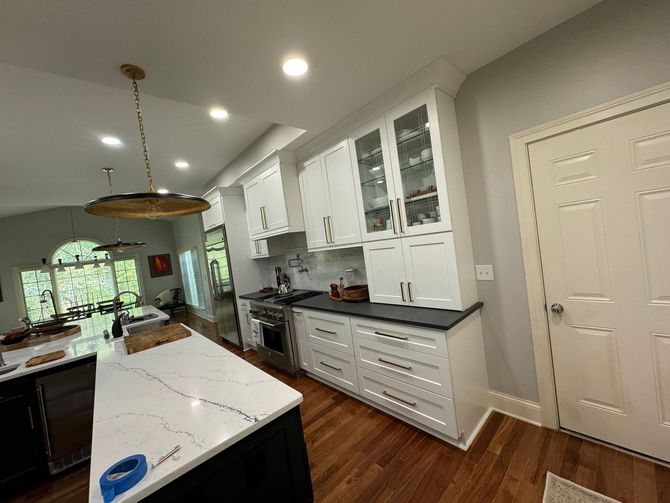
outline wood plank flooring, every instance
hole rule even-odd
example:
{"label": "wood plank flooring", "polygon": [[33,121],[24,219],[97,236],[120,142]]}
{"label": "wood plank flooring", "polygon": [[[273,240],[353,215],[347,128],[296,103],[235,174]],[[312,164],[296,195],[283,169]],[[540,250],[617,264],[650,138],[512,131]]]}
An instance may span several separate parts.
{"label": "wood plank flooring", "polygon": [[[623,502],[670,503],[670,468],[561,432],[538,427],[498,413],[492,415],[476,440],[466,453],[306,376],[288,377],[263,364],[253,351],[244,353],[225,343],[221,343],[228,349],[301,392],[304,396],[301,412],[310,463],[316,502],[496,502],[541,502],[547,470]],[[19,502],[86,502],[88,492],[88,464],[83,464],[10,501]],[[178,313],[177,319],[220,343],[215,325],[195,316]]]}

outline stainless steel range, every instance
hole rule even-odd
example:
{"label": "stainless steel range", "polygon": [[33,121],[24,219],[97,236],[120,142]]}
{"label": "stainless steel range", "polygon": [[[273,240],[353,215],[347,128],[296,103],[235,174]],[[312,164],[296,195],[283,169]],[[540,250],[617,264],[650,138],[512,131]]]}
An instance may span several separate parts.
{"label": "stainless steel range", "polygon": [[258,354],[266,363],[294,375],[299,370],[298,359],[298,351],[290,305],[295,302],[311,297],[322,294],[320,291],[297,290],[286,294],[271,294],[265,299],[250,301],[250,312],[253,321],[259,323],[259,343],[257,349]]}

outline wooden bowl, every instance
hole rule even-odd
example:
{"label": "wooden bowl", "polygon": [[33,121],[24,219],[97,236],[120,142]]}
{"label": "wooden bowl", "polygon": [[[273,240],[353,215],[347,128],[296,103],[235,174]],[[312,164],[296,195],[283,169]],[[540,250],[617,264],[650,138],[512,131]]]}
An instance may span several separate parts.
{"label": "wooden bowl", "polygon": [[342,299],[346,301],[355,302],[369,300],[369,294],[368,285],[352,285],[354,286],[345,287],[342,293]]}

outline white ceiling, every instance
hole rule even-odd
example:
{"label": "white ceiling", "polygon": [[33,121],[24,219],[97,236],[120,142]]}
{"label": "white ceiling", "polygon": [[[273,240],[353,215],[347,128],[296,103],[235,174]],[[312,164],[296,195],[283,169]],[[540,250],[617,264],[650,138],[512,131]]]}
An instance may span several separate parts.
{"label": "white ceiling", "polygon": [[[107,163],[118,169],[115,179],[119,190],[143,188],[136,129],[127,80],[118,71],[119,64],[134,63],[146,68],[148,78],[140,83],[142,91],[156,98],[144,98],[148,134],[158,184],[174,190],[197,193],[201,186],[273,122],[307,129],[309,138],[325,130],[442,55],[466,74],[597,3],[593,0],[285,0],[113,0],[5,0],[0,10],[0,62],[71,77],[80,81],[7,66],[0,66],[0,216],[46,206],[81,203],[105,189],[98,170]],[[285,79],[280,70],[281,59],[293,53],[305,54],[311,65],[309,75],[298,82]],[[213,123],[204,109],[212,104],[224,105],[235,117],[224,123]],[[104,133],[119,135],[127,144],[117,152],[103,147],[95,136]],[[179,173],[171,164],[175,157],[184,157],[192,163],[192,169]]]}

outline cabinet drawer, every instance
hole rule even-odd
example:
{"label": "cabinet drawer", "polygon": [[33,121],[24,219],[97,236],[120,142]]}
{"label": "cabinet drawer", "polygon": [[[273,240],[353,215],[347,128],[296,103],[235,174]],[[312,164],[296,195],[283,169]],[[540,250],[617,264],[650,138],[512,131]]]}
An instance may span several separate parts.
{"label": "cabinet drawer", "polygon": [[310,312],[304,311],[308,333],[308,340],[327,347],[353,355],[353,344],[349,317],[317,312]]}
{"label": "cabinet drawer", "polygon": [[356,350],[357,362],[358,366],[444,396],[449,398],[453,397],[449,363],[448,359],[404,349],[364,339],[356,339],[354,343]]}
{"label": "cabinet drawer", "polygon": [[458,439],[458,433],[454,405],[452,400],[365,369],[359,368],[359,378],[360,394],[368,399],[432,429]]}
{"label": "cabinet drawer", "polygon": [[446,332],[399,324],[382,322],[359,318],[351,318],[352,330],[355,338],[370,340],[384,344],[390,347],[400,348],[424,353],[445,358],[447,357]]}
{"label": "cabinet drawer", "polygon": [[356,393],[359,392],[358,378],[355,363],[354,356],[317,344],[311,342],[310,347],[310,354],[313,366],[310,370],[320,377],[331,382]]}

